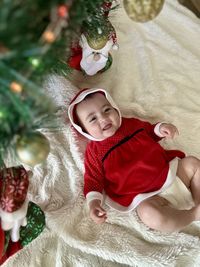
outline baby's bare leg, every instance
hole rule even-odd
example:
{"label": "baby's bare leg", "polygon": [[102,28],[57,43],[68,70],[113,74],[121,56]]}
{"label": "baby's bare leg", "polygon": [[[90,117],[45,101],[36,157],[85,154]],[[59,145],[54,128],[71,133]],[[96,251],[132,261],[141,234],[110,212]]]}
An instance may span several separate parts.
{"label": "baby's bare leg", "polygon": [[154,196],[144,201],[137,207],[137,211],[138,215],[143,222],[145,224],[151,228],[160,231],[164,233],[169,233],[177,231],[179,231],[194,221],[196,221],[200,220],[200,204],[195,207],[189,210],[178,210],[170,206],[168,201],[165,199],[159,196]]}
{"label": "baby's bare leg", "polygon": [[200,204],[200,160],[192,156],[189,156],[179,160],[177,172],[177,175],[183,182],[191,191],[194,201],[195,205]]}
{"label": "baby's bare leg", "polygon": [[196,206],[189,210],[178,210],[169,205],[169,202],[165,199],[159,196],[154,196],[144,201],[138,206],[137,211],[140,218],[146,225],[153,229],[158,230],[165,233],[170,232],[179,231],[194,221],[200,221],[200,160],[192,156],[188,156],[180,160],[178,164],[177,175],[182,181],[191,191]]}

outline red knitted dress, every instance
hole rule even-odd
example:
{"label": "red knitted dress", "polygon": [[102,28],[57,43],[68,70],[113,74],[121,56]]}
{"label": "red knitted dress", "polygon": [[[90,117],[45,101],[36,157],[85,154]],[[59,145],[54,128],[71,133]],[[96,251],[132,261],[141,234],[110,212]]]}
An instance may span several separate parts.
{"label": "red knitted dress", "polygon": [[129,206],[134,199],[138,194],[156,191],[162,187],[166,180],[169,168],[169,162],[176,157],[183,158],[185,154],[177,150],[164,150],[158,142],[160,139],[154,132],[155,125],[133,118],[122,118],[122,122],[121,126],[114,135],[102,141],[91,141],[88,145],[86,150],[85,159],[84,193],[85,197],[90,191],[102,193],[103,191],[114,201],[124,206]]}

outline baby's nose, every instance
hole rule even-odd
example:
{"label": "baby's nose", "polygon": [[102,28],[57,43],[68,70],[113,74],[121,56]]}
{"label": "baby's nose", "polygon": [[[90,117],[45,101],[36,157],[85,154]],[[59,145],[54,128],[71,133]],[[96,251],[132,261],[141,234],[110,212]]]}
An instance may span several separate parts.
{"label": "baby's nose", "polygon": [[99,123],[104,123],[107,119],[107,118],[106,114],[102,114],[100,117],[99,121],[101,122]]}

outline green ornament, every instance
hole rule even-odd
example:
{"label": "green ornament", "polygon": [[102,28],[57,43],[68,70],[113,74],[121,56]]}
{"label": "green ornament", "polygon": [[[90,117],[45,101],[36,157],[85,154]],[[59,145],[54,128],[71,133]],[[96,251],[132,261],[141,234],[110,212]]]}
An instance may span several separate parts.
{"label": "green ornament", "polygon": [[164,4],[164,1],[166,0],[123,0],[123,4],[126,12],[129,17],[134,21],[139,22],[146,22],[155,18],[160,12]]}
{"label": "green ornament", "polygon": [[32,167],[45,161],[49,153],[50,149],[49,141],[48,140],[44,135],[39,132],[32,132],[30,133],[26,133],[26,134],[19,137],[16,142],[16,152],[21,162],[26,164],[32,166]]}

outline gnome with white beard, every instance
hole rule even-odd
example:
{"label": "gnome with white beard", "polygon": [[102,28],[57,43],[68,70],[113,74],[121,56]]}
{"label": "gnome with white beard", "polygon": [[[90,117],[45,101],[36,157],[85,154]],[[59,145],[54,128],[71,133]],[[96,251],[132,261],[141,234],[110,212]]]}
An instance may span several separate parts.
{"label": "gnome with white beard", "polygon": [[93,37],[86,33],[85,35],[84,32],[81,36],[79,43],[82,49],[82,57],[80,62],[80,66],[81,68],[87,75],[92,76],[99,72],[102,72],[106,70],[111,66],[112,62],[112,57],[110,53],[109,53],[111,49],[116,50],[118,49],[118,46],[116,38],[116,34],[113,27],[112,26],[112,31],[108,35],[104,34],[100,34],[94,37]]}
{"label": "gnome with white beard", "polygon": [[109,69],[112,64],[112,57],[110,52],[112,49],[117,51],[118,47],[116,33],[116,32],[108,17],[110,10],[115,8],[119,5],[118,1],[105,0],[99,10],[99,14],[88,18],[87,20],[82,23],[81,35],[79,41],[72,43],[70,56],[67,61],[68,65],[73,69],[80,71],[89,76],[92,76],[98,73],[101,73]]}

